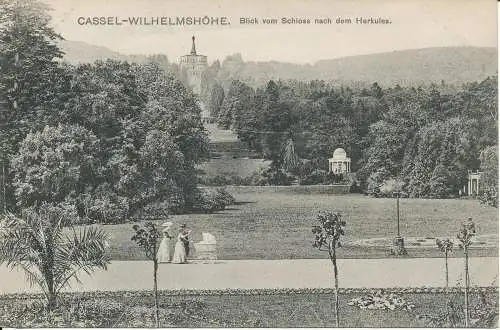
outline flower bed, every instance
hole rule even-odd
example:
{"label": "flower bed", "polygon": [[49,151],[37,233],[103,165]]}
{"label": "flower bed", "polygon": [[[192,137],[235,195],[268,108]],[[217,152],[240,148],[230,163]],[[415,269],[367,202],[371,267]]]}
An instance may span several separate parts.
{"label": "flower bed", "polygon": [[[233,290],[183,290],[161,291],[159,301],[161,327],[180,327],[184,328],[209,327],[225,328],[248,327],[331,327],[335,321],[332,311],[333,303],[333,289],[322,289]],[[127,291],[125,292],[92,292],[65,294],[61,296],[57,309],[51,313],[45,312],[41,295],[12,295],[0,297],[0,325],[13,328],[38,327],[104,327],[108,328],[155,327],[155,311],[152,291]],[[428,319],[446,312],[447,305],[450,300],[457,302],[458,310],[462,310],[463,294],[459,292],[452,293],[434,289],[420,288],[418,293],[398,293],[405,302],[415,302],[415,308],[410,311],[402,309],[361,309],[348,304],[361,295],[375,293],[379,290],[371,289],[341,289],[339,295],[341,313],[341,326],[361,328],[366,327],[430,327]],[[485,299],[491,304],[498,300],[498,288],[478,288],[470,291],[486,290]],[[483,294],[471,293],[472,307]]]}
{"label": "flower bed", "polygon": [[[277,288],[275,289],[220,289],[208,290],[192,289],[162,290],[158,291],[160,296],[210,296],[233,295],[281,295],[285,294],[289,295],[298,294],[334,294],[334,288]],[[372,288],[339,288],[338,294],[375,294],[380,291],[386,293],[400,294],[404,293],[408,294],[429,293],[464,293],[464,287],[451,287],[447,288],[441,287],[396,287],[394,288],[386,288],[382,289]],[[69,297],[77,295],[83,297],[105,298],[112,297],[119,297],[154,296],[154,291],[145,291],[135,290],[133,291],[100,291],[69,293],[61,293],[63,297],[67,296]],[[10,294],[0,295],[0,300],[13,299],[20,300],[41,299],[43,295],[34,293],[26,294]],[[494,293],[499,291],[499,287],[470,287],[469,292],[473,293],[477,292],[488,293]]]}
{"label": "flower bed", "polygon": [[400,296],[396,294],[392,293],[386,293],[381,290],[374,293],[369,294],[364,296],[352,299],[348,304],[350,306],[355,306],[364,309],[394,310],[398,309],[402,310],[411,311],[415,306],[415,305],[406,301]]}

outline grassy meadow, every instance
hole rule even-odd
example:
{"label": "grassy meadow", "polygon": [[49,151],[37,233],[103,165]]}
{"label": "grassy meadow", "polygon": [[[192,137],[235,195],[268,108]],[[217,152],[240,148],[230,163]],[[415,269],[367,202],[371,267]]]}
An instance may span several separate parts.
{"label": "grassy meadow", "polygon": [[[323,210],[340,211],[347,223],[343,247],[339,249],[339,258],[379,258],[389,256],[387,247],[355,246],[351,243],[361,239],[376,238],[390,238],[397,235],[396,199],[378,199],[355,194],[343,195],[318,195],[275,193],[242,193],[235,196],[238,204],[229,207],[224,211],[212,214],[192,214],[171,216],[169,220],[178,223],[186,223],[193,231],[192,242],[201,241],[202,232],[210,232],[217,238],[218,259],[232,260],[237,259],[269,259],[326,258],[327,255],[312,248],[311,243],[312,239],[311,228],[319,211]],[[461,222],[471,216],[476,223],[478,235],[498,234],[498,220],[497,209],[483,206],[476,200],[449,200],[400,199],[400,230],[403,237],[433,238],[438,237],[455,237]],[[144,259],[142,253],[131,240],[132,232],[132,223],[118,225],[100,225],[111,237],[110,245],[111,257],[115,260],[131,260]],[[433,247],[417,247],[407,246],[410,257],[436,257],[442,255]],[[497,248],[478,247],[473,250],[472,256],[498,256]],[[461,252],[455,252],[460,257]]]}

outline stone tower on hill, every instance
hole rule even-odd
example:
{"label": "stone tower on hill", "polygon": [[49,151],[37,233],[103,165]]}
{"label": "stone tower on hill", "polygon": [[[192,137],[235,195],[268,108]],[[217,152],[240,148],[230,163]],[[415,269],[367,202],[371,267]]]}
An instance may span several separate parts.
{"label": "stone tower on hill", "polygon": [[190,54],[185,55],[180,57],[180,66],[181,72],[186,81],[196,94],[200,94],[201,90],[201,80],[203,72],[207,69],[207,56],[202,55],[198,55],[196,51],[195,41],[195,37],[193,35],[192,40],[192,46]]}

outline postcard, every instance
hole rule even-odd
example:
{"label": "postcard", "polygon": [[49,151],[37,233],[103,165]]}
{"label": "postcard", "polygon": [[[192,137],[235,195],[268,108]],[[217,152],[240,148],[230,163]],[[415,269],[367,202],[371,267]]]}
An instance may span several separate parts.
{"label": "postcard", "polygon": [[8,328],[431,328],[498,328],[498,58],[497,3],[491,0],[332,1],[154,0],[65,1],[61,0],[0,0],[0,326]]}

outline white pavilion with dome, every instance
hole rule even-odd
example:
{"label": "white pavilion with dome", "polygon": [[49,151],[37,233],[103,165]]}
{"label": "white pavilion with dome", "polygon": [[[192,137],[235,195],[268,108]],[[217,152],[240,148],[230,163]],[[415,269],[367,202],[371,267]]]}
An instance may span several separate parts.
{"label": "white pavilion with dome", "polygon": [[351,159],[347,156],[346,151],[342,148],[337,148],[333,153],[333,154],[332,158],[329,158],[329,172],[333,172],[335,174],[339,174],[350,173],[351,169]]}

